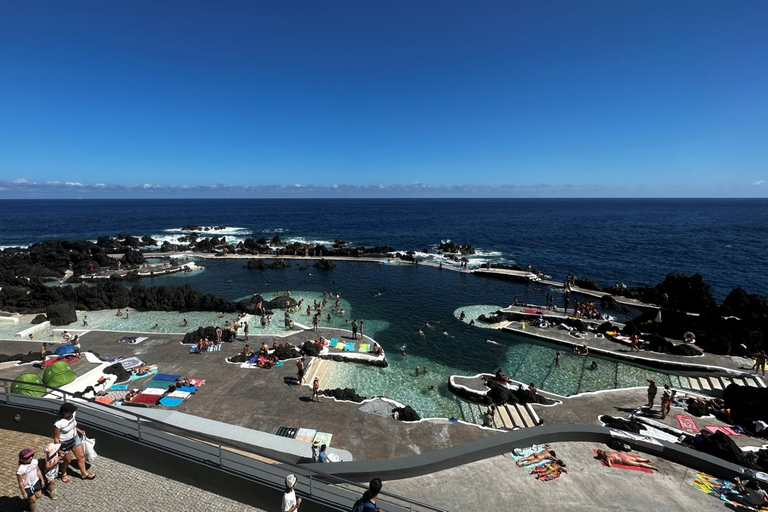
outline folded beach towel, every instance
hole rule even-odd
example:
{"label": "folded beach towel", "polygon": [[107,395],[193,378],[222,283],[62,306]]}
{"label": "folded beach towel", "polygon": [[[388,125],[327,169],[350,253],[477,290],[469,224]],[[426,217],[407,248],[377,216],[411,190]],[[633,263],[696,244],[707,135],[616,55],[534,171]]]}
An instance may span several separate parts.
{"label": "folded beach towel", "polygon": [[111,398],[115,400],[120,400],[126,396],[129,392],[128,390],[120,390],[116,391],[108,391],[104,396],[108,398]]}
{"label": "folded beach towel", "polygon": [[149,372],[146,373],[141,375],[131,375],[130,380],[135,380],[150,376],[151,375],[157,374],[158,371],[156,367],[152,367]]}
{"label": "folded beach towel", "polygon": [[159,400],[159,404],[164,406],[173,407],[177,406],[184,401],[180,398],[176,398],[164,397]]}
{"label": "folded beach towel", "polygon": [[167,389],[156,388],[150,387],[148,387],[143,390],[142,389],[142,394],[162,396],[167,390]]}
{"label": "folded beach towel", "polygon": [[181,375],[175,375],[159,373],[151,380],[156,381],[168,381],[173,382],[181,378]]}
{"label": "folded beach towel", "polygon": [[344,350],[345,344],[342,342],[338,342],[335,344],[335,348],[338,350]]}
{"label": "folded beach towel", "polygon": [[338,338],[333,337],[333,338],[330,339],[330,344],[333,345],[334,345],[339,341]]}
{"label": "folded beach towel", "polygon": [[128,386],[125,384],[116,384],[114,385],[113,385],[108,389],[113,390],[127,390]]}
{"label": "folded beach towel", "polygon": [[345,350],[350,351],[354,351],[355,349],[356,344],[353,342],[346,342],[344,346]]}
{"label": "folded beach towel", "polygon": [[102,397],[97,397],[95,400],[96,402],[108,405],[114,402],[117,399],[104,396],[100,396]]}
{"label": "folded beach towel", "polygon": [[179,387],[178,390],[183,392],[194,393],[197,389],[197,387],[193,386],[181,386],[183,387]]}
{"label": "folded beach towel", "polygon": [[199,387],[205,383],[205,379],[192,378],[188,378],[188,382],[189,381],[191,385]]}
{"label": "folded beach towel", "polygon": [[272,366],[274,367],[279,367],[284,365],[284,362],[283,361],[279,361]]}
{"label": "folded beach towel", "polygon": [[359,352],[363,353],[367,353],[368,351],[368,344],[364,343],[361,343],[359,346]]}

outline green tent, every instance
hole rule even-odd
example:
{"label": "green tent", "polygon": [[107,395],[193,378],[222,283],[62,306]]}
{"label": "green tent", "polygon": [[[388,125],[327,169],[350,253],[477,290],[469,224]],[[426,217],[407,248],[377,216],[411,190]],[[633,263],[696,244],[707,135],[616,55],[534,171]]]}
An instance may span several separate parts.
{"label": "green tent", "polygon": [[37,374],[28,373],[18,376],[11,385],[11,393],[19,394],[29,396],[41,397],[46,394],[47,390],[44,386],[43,381]]}
{"label": "green tent", "polygon": [[46,368],[43,375],[43,381],[47,386],[54,387],[60,387],[68,384],[72,382],[76,379],[76,375],[65,361],[57,361]]}

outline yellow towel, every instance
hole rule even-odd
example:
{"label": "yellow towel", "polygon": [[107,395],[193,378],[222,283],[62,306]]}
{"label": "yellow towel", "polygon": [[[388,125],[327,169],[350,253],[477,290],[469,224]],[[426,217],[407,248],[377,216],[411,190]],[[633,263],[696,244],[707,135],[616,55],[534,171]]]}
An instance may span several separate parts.
{"label": "yellow towel", "polygon": [[343,350],[345,346],[346,345],[342,342],[338,342],[335,346],[336,349],[339,350]]}
{"label": "yellow towel", "polygon": [[368,351],[368,345],[369,344],[361,343],[359,347],[359,352],[367,353]]}

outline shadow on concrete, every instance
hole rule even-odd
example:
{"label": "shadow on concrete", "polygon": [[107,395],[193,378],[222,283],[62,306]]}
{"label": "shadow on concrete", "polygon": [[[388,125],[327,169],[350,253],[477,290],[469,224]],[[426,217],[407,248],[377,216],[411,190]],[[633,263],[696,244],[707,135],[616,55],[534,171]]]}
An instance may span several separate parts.
{"label": "shadow on concrete", "polygon": [[4,512],[21,512],[27,510],[27,506],[26,501],[19,496],[10,497],[8,496],[0,496],[0,509]]}

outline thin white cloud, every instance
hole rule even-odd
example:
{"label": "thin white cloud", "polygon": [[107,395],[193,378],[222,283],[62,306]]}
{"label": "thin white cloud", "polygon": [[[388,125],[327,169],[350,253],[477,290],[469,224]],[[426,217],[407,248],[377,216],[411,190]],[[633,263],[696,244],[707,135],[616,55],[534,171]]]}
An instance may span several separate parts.
{"label": "thin white cloud", "polygon": [[753,186],[759,186],[764,184],[765,182],[765,180],[760,180],[753,183]]}
{"label": "thin white cloud", "polygon": [[23,178],[19,178],[11,181],[11,183],[16,184],[24,184],[29,182],[25,179]]}
{"label": "thin white cloud", "polygon": [[83,187],[84,185],[82,183],[78,182],[65,182],[65,185],[72,187]]}

